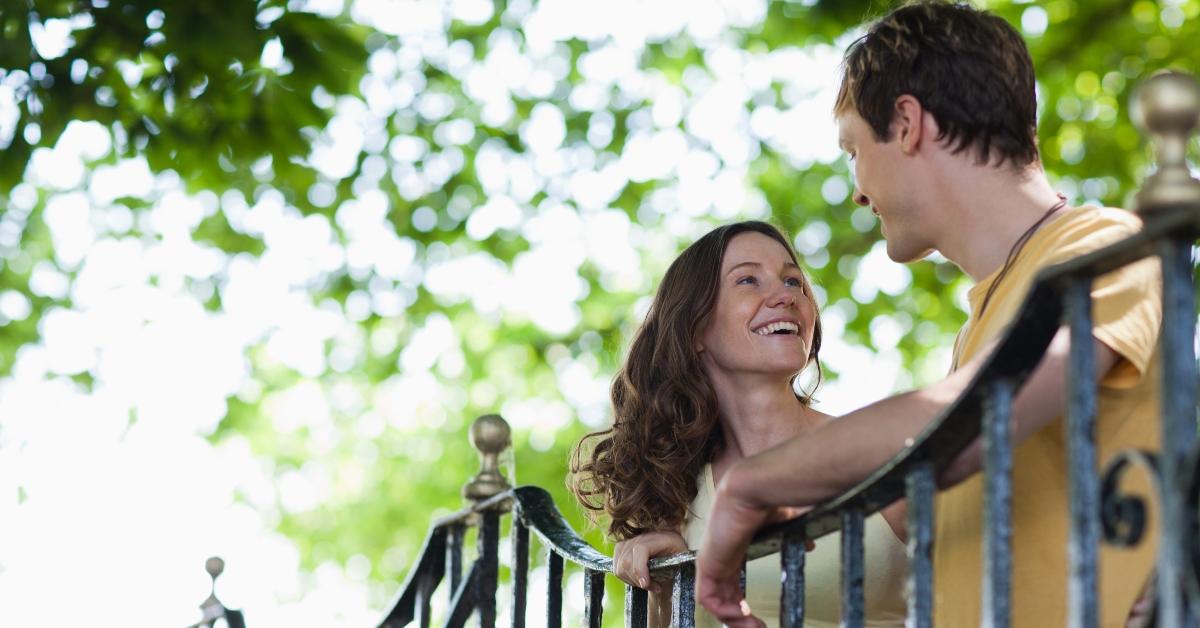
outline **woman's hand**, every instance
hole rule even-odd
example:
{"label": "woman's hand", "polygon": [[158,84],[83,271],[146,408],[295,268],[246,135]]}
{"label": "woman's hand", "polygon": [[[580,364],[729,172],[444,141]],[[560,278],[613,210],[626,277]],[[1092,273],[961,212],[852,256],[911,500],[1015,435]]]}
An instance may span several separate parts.
{"label": "woman's hand", "polygon": [[617,543],[614,549],[614,574],[620,579],[628,584],[655,592],[661,592],[661,585],[652,581],[650,577],[648,563],[651,558],[676,554],[688,551],[686,543],[679,533],[672,531],[656,531],[644,533]]}

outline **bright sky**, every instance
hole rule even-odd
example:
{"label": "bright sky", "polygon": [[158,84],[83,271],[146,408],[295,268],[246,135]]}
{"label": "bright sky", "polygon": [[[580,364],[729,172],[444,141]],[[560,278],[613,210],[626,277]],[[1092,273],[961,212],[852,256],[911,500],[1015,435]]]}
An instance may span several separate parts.
{"label": "bright sky", "polygon": [[[508,3],[523,22],[524,45],[511,32],[497,31],[481,63],[461,43],[445,40],[445,19],[485,22],[494,6],[487,0],[424,1],[355,0],[351,16],[397,38],[399,49],[374,52],[361,100],[345,98],[310,159],[330,180],[345,177],[362,151],[392,156],[371,166],[415,199],[464,166],[456,146],[473,140],[474,126],[455,115],[452,103],[423,87],[422,57],[445,64],[494,123],[515,116],[512,95],[546,96],[567,70],[560,42],[575,37],[592,42],[567,102],[575,109],[594,111],[587,146],[567,146],[561,105],[543,101],[519,127],[527,153],[486,143],[475,162],[488,202],[468,210],[467,233],[475,240],[515,228],[532,246],[507,266],[486,255],[433,249],[428,267],[416,262],[417,245],[386,224],[388,199],[375,189],[337,208],[333,224],[321,216],[303,216],[276,192],[248,200],[235,193],[187,195],[174,174],[153,174],[141,158],[90,169],[83,164],[112,150],[109,132],[95,123],[73,123],[53,148],[39,148],[0,225],[0,241],[18,229],[34,203],[34,185],[54,192],[45,209],[56,257],[33,268],[30,291],[71,302],[44,315],[40,342],[22,349],[11,376],[0,380],[0,625],[81,625],[98,616],[120,616],[127,626],[183,626],[196,620],[194,608],[208,595],[204,559],[218,553],[228,563],[218,591],[227,604],[248,610],[250,625],[372,626],[380,609],[370,607],[365,557],[302,574],[297,549],[273,529],[278,507],[302,513],[333,491],[328,471],[314,463],[277,481],[237,436],[214,448],[203,439],[223,417],[228,397],[261,398],[247,349],[262,344],[266,363],[290,368],[306,377],[290,388],[268,393],[261,406],[278,429],[317,428],[315,439],[336,440],[329,416],[351,410],[360,393],[372,397],[363,430],[418,429],[437,422],[445,396],[431,371],[452,375],[463,368],[462,339],[445,316],[431,316],[401,353],[399,373],[373,391],[345,390],[331,396],[314,382],[325,373],[345,371],[363,351],[389,353],[405,323],[402,313],[421,283],[446,302],[468,301],[486,317],[522,316],[551,333],[567,332],[579,324],[580,266],[590,260],[613,289],[643,286],[639,249],[660,258],[674,254],[676,237],[693,238],[709,228],[703,218],[762,217],[768,209],[745,181],[759,138],[800,166],[839,159],[830,113],[840,46],[748,53],[727,43],[730,26],[753,26],[764,17],[765,1],[703,0]],[[893,349],[904,329],[889,319],[871,327],[878,355],[840,342],[844,308],[825,309],[825,361],[844,375],[819,394],[823,409],[837,414],[888,394],[896,384],[900,357]],[[556,369],[567,403],[515,399],[500,408],[515,428],[530,430],[535,443],[575,417],[598,424],[607,413],[607,381],[593,361],[567,359]],[[636,65],[644,45],[682,33],[704,44],[711,75],[684,76],[685,90]],[[197,223],[221,210],[235,229],[264,240],[262,257],[231,256],[191,238]],[[856,299],[904,291],[911,276],[876,247],[863,260],[852,288]],[[656,230],[646,230],[609,205],[628,181],[668,181],[654,205],[666,218]],[[419,170],[410,165],[435,149],[404,134],[380,145],[384,118],[410,107],[450,145]],[[631,117],[632,132],[618,160],[596,161],[612,135],[613,117],[604,111],[614,85],[618,96],[655,103]],[[312,302],[307,287],[343,267],[371,285],[341,304]],[[60,56],[69,49],[71,29],[87,25],[50,20],[32,35],[42,56]],[[0,324],[30,316],[30,301],[17,290],[0,288]],[[776,81],[784,84],[788,107],[746,106],[753,91]],[[0,81],[0,140],[17,131],[12,86]],[[816,255],[829,240],[829,228],[816,224],[796,236],[800,251]],[[356,324],[371,312],[398,319],[397,327],[366,337]],[[112,202],[123,195],[146,198],[153,208],[138,216]],[[845,179],[833,178],[822,191],[829,203],[841,202],[850,193]],[[264,51],[264,64],[286,71],[286,51],[273,44]],[[339,13],[342,0],[309,0],[315,12]],[[413,227],[430,230],[437,214],[417,211]],[[85,393],[69,377],[92,372],[96,385]],[[224,309],[207,312],[200,303],[219,290]],[[550,199],[533,209],[529,199],[545,188]],[[135,219],[147,238],[126,236]]]}

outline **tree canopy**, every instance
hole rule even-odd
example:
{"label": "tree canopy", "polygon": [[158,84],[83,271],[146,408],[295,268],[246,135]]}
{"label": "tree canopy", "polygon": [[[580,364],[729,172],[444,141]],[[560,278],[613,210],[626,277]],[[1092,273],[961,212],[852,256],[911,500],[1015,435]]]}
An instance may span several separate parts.
{"label": "tree canopy", "polygon": [[[170,0],[8,0],[0,5],[0,421],[0,462],[37,455],[31,382],[104,407],[119,422],[118,441],[146,425],[169,423],[257,466],[236,488],[238,499],[296,544],[303,568],[354,564],[374,585],[372,603],[380,607],[408,568],[432,515],[460,507],[459,489],[477,466],[464,429],[475,416],[500,411],[514,426],[515,481],[546,486],[580,529],[587,527],[562,486],[569,446],[607,420],[607,386],[660,274],[681,247],[719,222],[748,217],[769,219],[791,234],[817,287],[830,343],[822,354],[833,391],[871,365],[891,378],[834,395],[845,405],[938,378],[962,314],[959,270],[939,258],[905,267],[886,262],[871,211],[853,205],[847,164],[838,153],[830,113],[840,55],[865,21],[891,5],[863,0],[653,2],[307,0],[213,3]],[[1200,0],[981,2],[1021,29],[1038,68],[1041,156],[1056,185],[1075,202],[1123,206],[1150,162],[1145,142],[1129,121],[1127,106],[1136,83],[1159,68],[1196,69]],[[37,479],[17,478],[18,505],[39,489]]]}

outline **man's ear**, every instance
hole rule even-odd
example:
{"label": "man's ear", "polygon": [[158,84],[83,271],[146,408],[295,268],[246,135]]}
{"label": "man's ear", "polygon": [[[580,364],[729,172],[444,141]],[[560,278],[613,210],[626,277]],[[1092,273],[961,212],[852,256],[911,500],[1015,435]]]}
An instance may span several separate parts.
{"label": "man's ear", "polygon": [[893,113],[896,138],[903,153],[908,155],[915,154],[919,147],[922,140],[931,130],[927,126],[931,119],[926,117],[926,111],[917,98],[909,94],[903,94],[896,99]]}

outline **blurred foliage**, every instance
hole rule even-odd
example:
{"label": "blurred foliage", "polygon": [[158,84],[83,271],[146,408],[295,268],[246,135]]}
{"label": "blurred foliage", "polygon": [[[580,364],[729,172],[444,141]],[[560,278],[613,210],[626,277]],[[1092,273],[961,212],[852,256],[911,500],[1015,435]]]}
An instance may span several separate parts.
{"label": "blurred foliage", "polygon": [[[16,105],[15,121],[0,131],[0,290],[19,291],[33,307],[23,320],[0,319],[0,375],[10,372],[21,347],[38,341],[41,314],[52,307],[71,307],[71,298],[39,295],[29,289],[31,268],[48,260],[72,278],[79,267],[58,259],[42,210],[57,191],[29,183],[26,169],[37,151],[53,146],[71,120],[97,121],[112,134],[113,147],[89,168],[140,155],[155,173],[174,173],[193,194],[211,190],[221,201],[195,228],[191,237],[228,255],[262,256],[264,238],[230,217],[231,189],[251,203],[278,189],[290,211],[325,217],[337,240],[346,243],[337,209],[375,189],[387,196],[387,220],[398,236],[415,245],[417,267],[481,252],[509,266],[531,247],[520,227],[550,202],[573,203],[561,190],[570,171],[520,199],[521,224],[500,227],[480,240],[467,236],[468,218],[490,196],[475,158],[485,145],[517,159],[531,154],[521,128],[538,105],[551,104],[563,114],[565,138],[585,171],[619,158],[633,129],[646,127],[653,99],[609,84],[594,111],[571,103],[583,58],[611,43],[608,37],[560,42],[519,71],[550,68],[545,89],[511,89],[511,115],[491,115],[466,88],[464,65],[481,63],[491,49],[511,41],[525,51],[523,21],[531,9],[529,2],[499,2],[490,15],[473,23],[454,21],[439,36],[415,41],[384,33],[343,14],[333,17],[301,12],[282,0],[218,3],[166,0],[5,0],[0,6],[0,83]],[[517,400],[565,405],[559,386],[564,368],[577,363],[602,380],[614,372],[636,323],[635,302],[650,292],[671,256],[639,242],[643,281],[620,287],[589,261],[580,268],[579,323],[565,333],[550,333],[521,315],[481,315],[468,299],[437,296],[421,283],[339,268],[306,286],[310,300],[346,310],[347,299],[387,292],[405,295],[407,306],[396,316],[373,311],[356,323],[360,349],[349,367],[331,368],[314,379],[267,359],[259,346],[248,351],[259,393],[233,398],[212,442],[244,439],[278,476],[297,470],[322,474],[336,487],[330,498],[300,513],[277,506],[269,516],[295,541],[307,567],[360,555],[370,558],[381,605],[406,571],[432,516],[460,507],[459,489],[478,465],[464,435],[470,419]],[[1200,1],[1052,0],[985,3],[1024,31],[1040,74],[1042,160],[1058,185],[1076,199],[1122,206],[1148,164],[1148,151],[1126,115],[1132,87],[1158,68],[1197,69]],[[906,332],[896,348],[910,374],[898,387],[937,377],[929,349],[947,345],[964,317],[951,296],[963,287],[959,272],[943,261],[913,265],[911,286],[894,297],[881,292],[859,302],[851,292],[860,262],[879,238],[869,213],[845,199],[830,205],[829,181],[848,177],[844,162],[796,161],[774,142],[754,140],[744,172],[751,205],[769,207],[769,218],[794,235],[823,223],[827,243],[802,253],[825,296],[823,307],[845,318],[844,340],[874,349],[871,322],[893,316]],[[817,45],[845,45],[847,32],[888,5],[867,0],[772,1],[763,19],[699,42],[680,30],[648,42],[636,60],[638,70],[691,95],[709,83],[717,42],[756,55]],[[407,427],[389,425],[367,436],[361,419],[376,391],[403,373],[399,355],[429,315],[445,314],[461,340],[461,369],[441,363],[432,373],[443,388],[443,409],[424,409]],[[420,110],[412,97],[389,108],[370,130],[349,171],[331,176],[313,164],[313,151],[336,112],[351,101],[369,100],[374,80],[445,98],[445,111]],[[545,434],[519,429],[514,437],[517,480],[547,487],[580,530],[586,526],[562,485],[568,449],[588,427],[569,420]],[[285,431],[273,424],[262,399],[311,378],[328,394],[348,390],[358,399],[333,414],[333,445],[315,446],[317,426]],[[647,232],[665,232],[677,190],[668,177],[626,182],[610,204]],[[775,82],[749,94],[744,107],[786,110],[806,96]],[[54,57],[32,45],[31,32],[71,25],[71,46]],[[141,219],[156,199],[115,200],[134,214],[133,226],[113,237],[152,238]],[[9,209],[18,186],[36,198],[27,211]],[[202,302],[211,312],[222,310],[222,291],[210,289]],[[465,140],[448,137],[451,120],[469,122]],[[419,154],[398,157],[397,139],[416,141]],[[283,62],[263,65],[270,46],[282,47]],[[688,134],[691,148],[710,150],[705,141]],[[672,239],[671,254],[686,244],[686,236]],[[367,73],[369,59],[392,59]]]}

